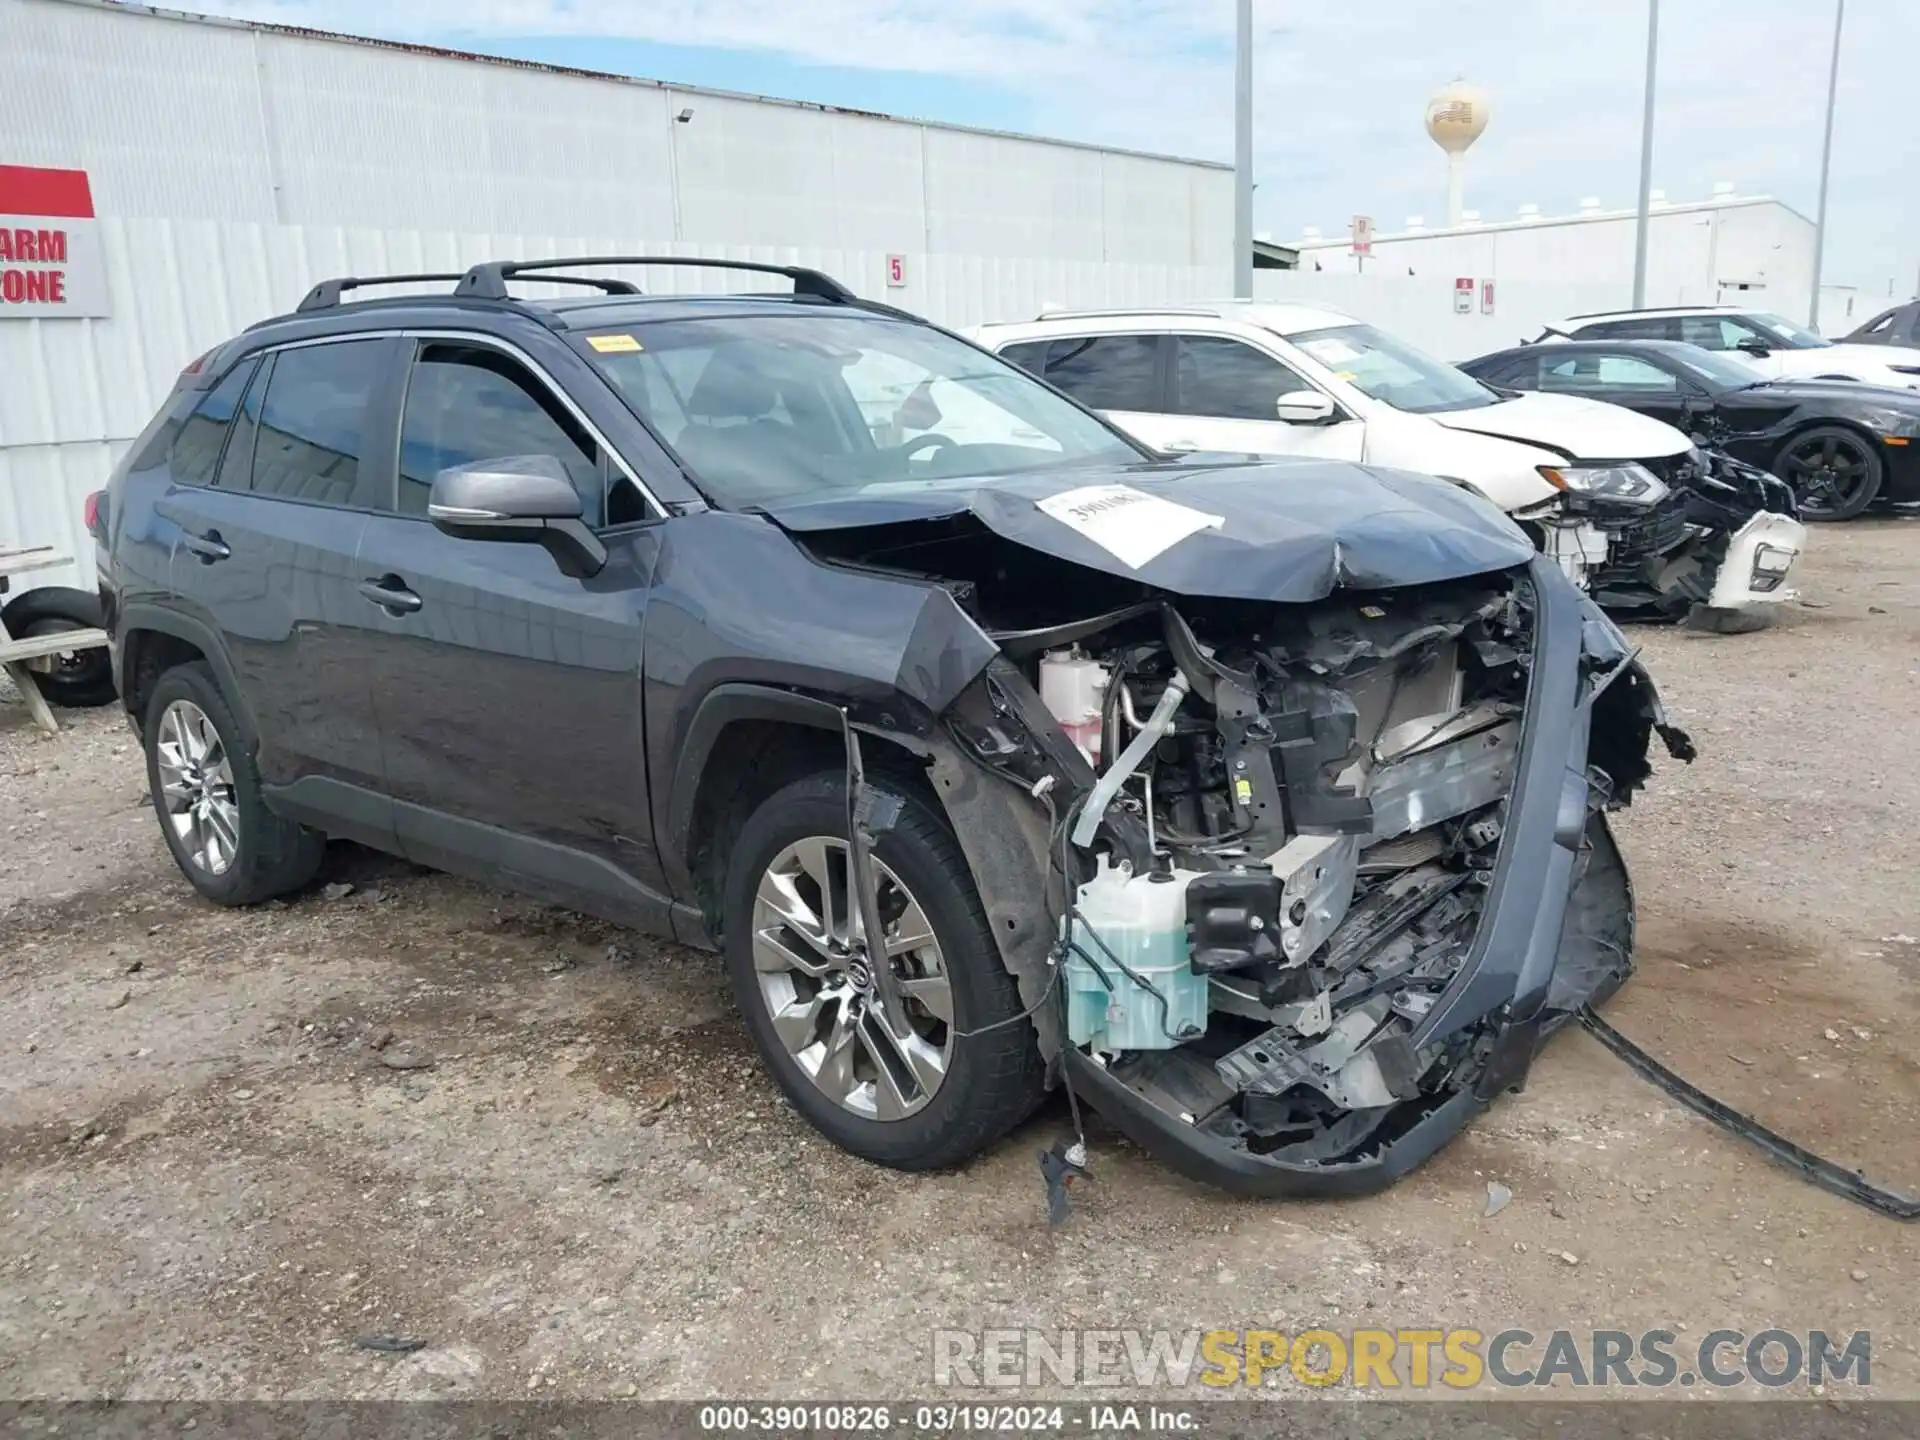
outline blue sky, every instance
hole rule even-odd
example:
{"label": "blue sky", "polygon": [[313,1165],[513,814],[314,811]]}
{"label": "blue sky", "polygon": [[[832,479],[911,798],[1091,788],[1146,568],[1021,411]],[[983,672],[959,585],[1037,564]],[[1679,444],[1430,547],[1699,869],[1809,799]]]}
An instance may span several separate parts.
{"label": "blue sky", "polygon": [[[1221,160],[1231,157],[1232,3],[1224,0],[205,0],[188,8],[898,114]],[[1256,226],[1285,240],[1311,224],[1332,232],[1363,211],[1388,231],[1416,213],[1433,222],[1444,212],[1444,159],[1420,129],[1427,96],[1456,75],[1470,78],[1491,96],[1494,121],[1469,159],[1467,204],[1495,220],[1530,202],[1549,214],[1572,211],[1584,195],[1624,208],[1636,193],[1646,9],[1643,0],[1380,0],[1362,5],[1256,0]],[[1654,184],[1675,200],[1706,197],[1716,181],[1732,181],[1742,193],[1771,193],[1809,214],[1814,212],[1833,0],[1666,0],[1663,17]],[[1920,42],[1920,0],[1849,0],[1835,143],[1826,279],[1910,294],[1920,267],[1920,114],[1908,89]]]}

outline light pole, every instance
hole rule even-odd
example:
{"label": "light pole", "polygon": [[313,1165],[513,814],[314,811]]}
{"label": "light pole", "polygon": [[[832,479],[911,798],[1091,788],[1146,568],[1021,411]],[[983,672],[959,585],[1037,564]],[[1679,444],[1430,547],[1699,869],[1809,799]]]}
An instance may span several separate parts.
{"label": "light pole", "polygon": [[1830,163],[1837,92],[1837,80],[1845,0],[1836,0],[1836,6],[1818,195],[1813,257],[1813,275],[1808,324],[1811,328],[1818,329]]}
{"label": "light pole", "polygon": [[1644,309],[1648,252],[1658,35],[1659,0],[1649,0],[1647,53],[1632,300],[1632,309]]}
{"label": "light pole", "polygon": [[1235,125],[1234,261],[1233,272],[1235,298],[1251,299],[1253,291],[1253,226],[1252,57],[1253,41],[1252,0],[1237,0]]}

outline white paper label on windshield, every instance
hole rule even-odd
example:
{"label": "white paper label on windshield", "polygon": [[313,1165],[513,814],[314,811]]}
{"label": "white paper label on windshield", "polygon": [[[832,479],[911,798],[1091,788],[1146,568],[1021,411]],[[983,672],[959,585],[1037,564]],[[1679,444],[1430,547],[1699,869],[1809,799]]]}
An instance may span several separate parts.
{"label": "white paper label on windshield", "polygon": [[1224,518],[1172,502],[1121,483],[1079,487],[1036,502],[1042,511],[1074,529],[1130,567],[1138,569],[1175,544],[1202,529],[1224,527]]}

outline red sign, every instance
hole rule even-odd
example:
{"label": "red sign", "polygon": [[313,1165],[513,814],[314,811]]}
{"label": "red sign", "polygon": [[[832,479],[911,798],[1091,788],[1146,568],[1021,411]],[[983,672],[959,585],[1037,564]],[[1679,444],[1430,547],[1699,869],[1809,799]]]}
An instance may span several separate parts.
{"label": "red sign", "polygon": [[83,171],[0,164],[0,319],[107,315],[109,311],[107,285],[87,173]]}
{"label": "red sign", "polygon": [[1454,313],[1459,314],[1468,314],[1472,311],[1475,283],[1473,277],[1457,277],[1454,283]]}
{"label": "red sign", "polygon": [[1491,279],[1486,279],[1481,282],[1481,294],[1480,307],[1483,314],[1493,315],[1495,308],[1495,282]]}
{"label": "red sign", "polygon": [[1366,256],[1371,254],[1373,239],[1373,221],[1371,216],[1357,215],[1352,218],[1351,229],[1352,252],[1358,256]]}
{"label": "red sign", "polygon": [[900,254],[890,254],[886,257],[887,271],[887,284],[889,288],[900,288],[906,285],[906,275],[905,256]]}

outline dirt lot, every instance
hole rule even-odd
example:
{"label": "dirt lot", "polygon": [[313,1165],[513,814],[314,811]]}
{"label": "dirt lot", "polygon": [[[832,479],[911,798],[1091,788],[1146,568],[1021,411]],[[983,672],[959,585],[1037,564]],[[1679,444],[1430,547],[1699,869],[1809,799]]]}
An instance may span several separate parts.
{"label": "dirt lot", "polygon": [[[87,712],[45,740],[9,700],[0,721],[0,1397],[895,1396],[930,1390],[932,1327],[1438,1325],[1653,1328],[1872,1328],[1875,1391],[1920,1398],[1917,1233],[1812,1189],[1674,1106],[1581,1033],[1553,1041],[1523,1095],[1503,1100],[1428,1167],[1383,1197],[1347,1204],[1244,1203],[1187,1184],[1100,1128],[1093,1136],[1094,1183],[1065,1229],[1047,1230],[1034,1153],[1066,1128],[1057,1108],[960,1173],[913,1178],[865,1167],[813,1137],[762,1078],[713,961],[526,901],[343,848],[310,894],[243,914],[196,901],[160,845],[137,746],[116,712]],[[1609,1008],[1609,1018],[1710,1090],[1872,1176],[1919,1189],[1920,770],[1912,755],[1920,693],[1920,519],[1820,529],[1799,605],[1772,632],[1733,639],[1638,631],[1671,706],[1703,752],[1692,768],[1669,763],[1619,826],[1642,906],[1641,973]],[[354,1347],[369,1331],[421,1338],[428,1348],[400,1357]],[[1488,1180],[1511,1187],[1512,1205],[1486,1218]]]}

